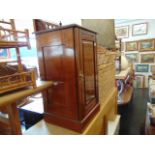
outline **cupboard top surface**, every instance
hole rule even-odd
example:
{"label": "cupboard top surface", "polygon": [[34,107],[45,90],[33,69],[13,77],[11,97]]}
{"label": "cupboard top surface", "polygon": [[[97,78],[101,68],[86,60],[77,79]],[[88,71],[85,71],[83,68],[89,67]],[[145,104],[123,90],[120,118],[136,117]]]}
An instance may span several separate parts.
{"label": "cupboard top surface", "polygon": [[54,29],[44,30],[36,32],[34,33],[37,35],[50,32],[61,30],[71,28],[75,28],[75,27],[88,31],[92,33],[97,34],[96,32],[88,29],[84,27],[80,26],[76,24],[69,24],[71,25],[67,25],[59,27]]}

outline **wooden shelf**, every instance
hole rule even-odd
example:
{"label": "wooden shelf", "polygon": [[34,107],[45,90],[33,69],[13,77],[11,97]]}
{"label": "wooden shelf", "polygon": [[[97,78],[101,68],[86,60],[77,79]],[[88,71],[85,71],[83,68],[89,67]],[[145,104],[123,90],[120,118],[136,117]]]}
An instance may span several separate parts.
{"label": "wooden shelf", "polygon": [[131,101],[133,92],[133,87],[131,86],[127,88],[123,91],[123,92],[118,98],[118,104],[120,105],[127,104]]}
{"label": "wooden shelf", "polygon": [[28,42],[24,42],[14,41],[6,41],[0,40],[0,48],[12,48],[23,47],[27,46],[28,48],[29,46]]}

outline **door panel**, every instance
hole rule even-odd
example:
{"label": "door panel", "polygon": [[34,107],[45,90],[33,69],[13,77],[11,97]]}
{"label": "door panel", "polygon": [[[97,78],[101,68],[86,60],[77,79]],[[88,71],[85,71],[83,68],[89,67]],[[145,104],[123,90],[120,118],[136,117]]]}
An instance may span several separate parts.
{"label": "door panel", "polygon": [[[52,89],[49,89],[47,94],[48,100],[47,108],[46,109],[46,113],[51,113],[56,115],[63,116],[69,118],[74,118],[77,114],[75,111],[76,101],[75,97],[76,97],[74,89],[75,83],[74,79],[71,77],[75,77],[74,73],[70,74],[69,73],[73,70],[74,64],[71,60],[69,53],[68,55],[68,51],[63,44],[58,46],[49,46],[43,47],[44,67],[46,80],[50,80],[54,82]],[[65,65],[70,62],[70,66]]]}
{"label": "door panel", "polygon": [[87,41],[83,40],[82,43],[83,59],[84,76],[84,86],[85,102],[85,109],[86,113],[89,112],[89,111],[95,104],[97,100],[96,99],[96,91],[95,74],[95,55],[94,42],[92,41]]}
{"label": "door panel", "polygon": [[63,55],[63,46],[59,46],[61,45],[57,46],[48,46],[43,48],[44,65],[45,72],[46,78],[46,80],[61,81],[63,81],[63,63],[62,65],[63,61],[62,59]]}

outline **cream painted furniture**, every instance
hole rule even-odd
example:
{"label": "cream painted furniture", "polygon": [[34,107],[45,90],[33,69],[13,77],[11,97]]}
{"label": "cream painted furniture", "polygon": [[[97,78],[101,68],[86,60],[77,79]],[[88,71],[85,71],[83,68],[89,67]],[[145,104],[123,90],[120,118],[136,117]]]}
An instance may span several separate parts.
{"label": "cream painted furniture", "polygon": [[44,91],[52,86],[52,82],[48,81],[49,82],[41,81],[37,81],[37,85],[36,88],[33,88],[31,87],[27,89],[23,89],[8,93],[4,94],[5,95],[0,95],[0,109],[5,107],[5,108],[7,111],[9,117],[7,118],[9,119],[1,118],[0,119],[0,124],[1,128],[7,126],[5,127],[10,126],[11,128],[11,133],[9,134],[17,134],[15,135],[21,134],[21,129],[19,115],[17,107],[16,102],[28,96],[30,96],[37,93]]}

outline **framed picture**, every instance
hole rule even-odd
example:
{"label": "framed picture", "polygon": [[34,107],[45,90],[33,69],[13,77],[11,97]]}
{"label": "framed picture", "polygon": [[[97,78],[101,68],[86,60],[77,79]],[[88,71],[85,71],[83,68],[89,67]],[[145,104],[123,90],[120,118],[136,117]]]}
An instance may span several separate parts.
{"label": "framed picture", "polygon": [[150,65],[150,72],[155,73],[155,65]]}
{"label": "framed picture", "polygon": [[130,54],[125,54],[126,57],[129,63],[134,63],[139,62],[139,53],[128,53]]}
{"label": "framed picture", "polygon": [[137,51],[138,49],[138,42],[137,41],[133,41],[131,42],[126,42],[126,51]]}
{"label": "framed picture", "polygon": [[120,27],[116,27],[115,30],[115,31],[117,38],[127,38],[129,35],[129,26],[124,26]]}
{"label": "framed picture", "polygon": [[154,51],[155,49],[155,40],[153,39],[149,39],[147,40],[143,40],[139,42],[139,45],[140,51]]}
{"label": "framed picture", "polygon": [[154,63],[155,61],[155,55],[153,54],[142,54],[141,57],[141,63]]}
{"label": "framed picture", "polygon": [[132,35],[134,36],[138,35],[142,35],[147,34],[148,28],[148,23],[139,23],[141,24],[136,24],[132,26]]}
{"label": "framed picture", "polygon": [[135,68],[135,72],[144,73],[148,73],[149,71],[149,64],[136,64]]}

